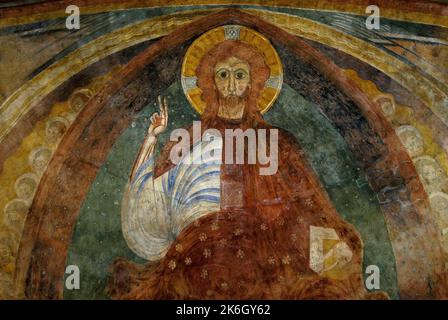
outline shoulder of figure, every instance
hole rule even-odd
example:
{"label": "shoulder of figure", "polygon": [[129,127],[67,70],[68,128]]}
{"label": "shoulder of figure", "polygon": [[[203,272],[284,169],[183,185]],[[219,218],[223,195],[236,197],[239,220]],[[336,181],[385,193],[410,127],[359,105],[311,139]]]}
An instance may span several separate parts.
{"label": "shoulder of figure", "polygon": [[278,135],[279,139],[282,139],[284,143],[296,143],[296,139],[294,135],[288,131],[282,128],[274,126],[272,126],[268,129],[272,130],[273,129],[278,130]]}
{"label": "shoulder of figure", "polygon": [[277,129],[278,131],[278,136],[279,148],[282,152],[280,153],[285,154],[289,154],[291,151],[299,153],[301,155],[303,154],[303,150],[299,142],[296,137],[292,133],[285,129],[279,127],[273,126],[271,126],[271,129]]}

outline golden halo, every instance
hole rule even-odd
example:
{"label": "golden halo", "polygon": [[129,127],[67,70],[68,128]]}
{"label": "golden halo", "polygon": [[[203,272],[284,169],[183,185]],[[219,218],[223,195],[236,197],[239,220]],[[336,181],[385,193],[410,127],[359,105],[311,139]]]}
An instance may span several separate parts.
{"label": "golden halo", "polygon": [[258,105],[261,113],[267,112],[279,95],[283,81],[283,68],[279,57],[275,49],[265,37],[259,33],[251,29],[238,25],[226,25],[211,30],[205,33],[195,40],[188,49],[185,55],[182,66],[181,75],[182,88],[188,100],[197,112],[201,114],[204,111],[205,103],[202,98],[202,91],[197,85],[196,69],[204,55],[210,50],[220,43],[226,40],[236,40],[244,42],[252,46],[263,55],[266,63],[270,69],[270,78],[267,80],[258,100]]}

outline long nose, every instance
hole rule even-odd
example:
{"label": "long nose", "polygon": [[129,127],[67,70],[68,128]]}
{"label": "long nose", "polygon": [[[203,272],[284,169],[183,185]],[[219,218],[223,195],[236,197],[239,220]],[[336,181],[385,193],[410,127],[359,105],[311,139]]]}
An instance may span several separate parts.
{"label": "long nose", "polygon": [[230,74],[228,86],[228,89],[229,93],[234,94],[236,91],[236,87],[235,78],[233,74]]}

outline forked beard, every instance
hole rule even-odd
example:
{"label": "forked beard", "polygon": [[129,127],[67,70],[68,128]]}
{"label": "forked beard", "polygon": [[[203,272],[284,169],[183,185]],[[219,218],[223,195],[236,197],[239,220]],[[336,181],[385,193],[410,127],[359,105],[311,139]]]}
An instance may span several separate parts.
{"label": "forked beard", "polygon": [[233,96],[223,97],[220,95],[218,99],[219,105],[218,115],[222,118],[234,120],[239,120],[243,118],[246,101],[247,100],[245,95],[241,96]]}

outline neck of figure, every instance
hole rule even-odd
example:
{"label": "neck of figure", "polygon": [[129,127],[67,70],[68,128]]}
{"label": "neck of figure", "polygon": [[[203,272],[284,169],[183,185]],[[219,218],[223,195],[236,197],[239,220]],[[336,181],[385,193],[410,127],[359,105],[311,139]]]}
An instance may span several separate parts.
{"label": "neck of figure", "polygon": [[223,119],[230,120],[241,120],[243,117],[246,103],[246,99],[239,97],[233,97],[221,98],[219,100],[219,105],[218,116]]}

